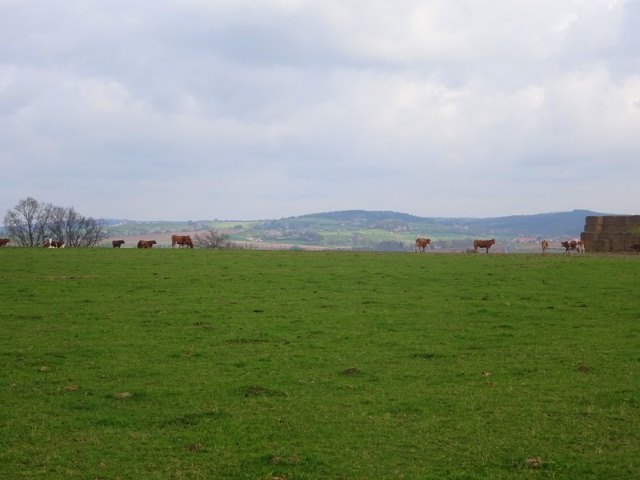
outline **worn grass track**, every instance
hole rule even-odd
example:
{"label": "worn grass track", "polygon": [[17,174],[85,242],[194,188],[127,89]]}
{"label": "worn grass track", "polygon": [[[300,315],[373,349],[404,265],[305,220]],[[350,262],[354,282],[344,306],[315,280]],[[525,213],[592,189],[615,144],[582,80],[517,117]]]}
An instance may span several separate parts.
{"label": "worn grass track", "polygon": [[454,255],[302,252],[62,249],[0,249],[0,479],[90,479],[190,478],[268,479],[589,478],[631,479],[640,477],[640,256]]}

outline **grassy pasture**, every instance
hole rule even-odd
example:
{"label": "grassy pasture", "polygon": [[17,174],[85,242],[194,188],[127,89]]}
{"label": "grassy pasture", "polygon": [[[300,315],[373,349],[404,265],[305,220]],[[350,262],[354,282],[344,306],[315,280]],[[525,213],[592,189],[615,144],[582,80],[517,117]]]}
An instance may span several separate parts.
{"label": "grassy pasture", "polygon": [[336,252],[66,249],[62,250],[0,248],[0,479],[442,479],[509,478],[640,479],[640,256],[490,255],[397,254]]}

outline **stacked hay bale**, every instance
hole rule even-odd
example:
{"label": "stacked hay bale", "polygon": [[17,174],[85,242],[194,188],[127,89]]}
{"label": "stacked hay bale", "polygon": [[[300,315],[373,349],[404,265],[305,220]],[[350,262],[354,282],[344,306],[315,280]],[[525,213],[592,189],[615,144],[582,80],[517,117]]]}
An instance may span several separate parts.
{"label": "stacked hay bale", "polygon": [[579,238],[586,244],[587,251],[600,252],[619,252],[634,251],[634,246],[640,244],[640,215],[624,216],[587,216],[584,229]]}

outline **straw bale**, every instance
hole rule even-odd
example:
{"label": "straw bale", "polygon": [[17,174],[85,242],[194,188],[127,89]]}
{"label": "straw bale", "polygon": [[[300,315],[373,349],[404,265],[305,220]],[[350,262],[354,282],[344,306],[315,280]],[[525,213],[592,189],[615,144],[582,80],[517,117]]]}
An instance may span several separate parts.
{"label": "straw bale", "polygon": [[584,231],[588,233],[594,233],[598,232],[602,230],[601,226],[601,222],[598,221],[603,217],[589,216],[587,218],[586,216]]}
{"label": "straw bale", "polygon": [[580,236],[581,240],[585,241],[588,250],[598,252],[617,252],[632,251],[632,246],[640,243],[640,215],[621,216],[590,216],[586,217],[584,231]]}

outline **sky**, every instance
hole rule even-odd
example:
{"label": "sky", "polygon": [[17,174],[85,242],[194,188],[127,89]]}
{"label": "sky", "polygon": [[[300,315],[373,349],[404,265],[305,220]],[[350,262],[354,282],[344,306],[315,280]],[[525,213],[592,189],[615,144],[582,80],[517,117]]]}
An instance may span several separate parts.
{"label": "sky", "polygon": [[337,210],[391,210],[425,217],[488,217],[588,209],[604,213],[640,214],[640,21],[640,0],[135,0],[0,0],[0,214],[29,196],[61,207],[73,207],[85,217],[140,220],[247,220],[272,219]]}

